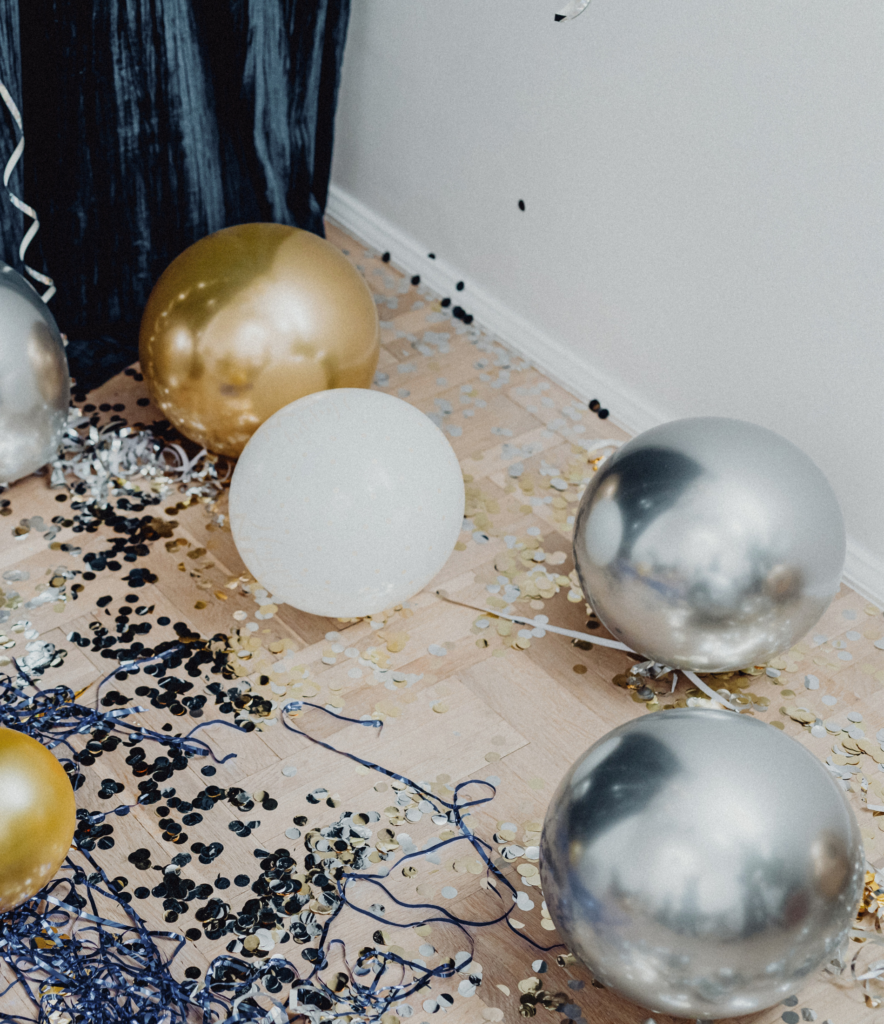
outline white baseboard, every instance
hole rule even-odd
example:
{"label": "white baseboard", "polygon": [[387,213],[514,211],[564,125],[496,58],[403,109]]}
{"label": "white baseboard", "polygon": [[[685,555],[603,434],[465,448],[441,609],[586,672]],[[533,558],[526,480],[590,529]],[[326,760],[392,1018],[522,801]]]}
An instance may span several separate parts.
{"label": "white baseboard", "polygon": [[862,546],[853,542],[848,538],[846,561],[842,579],[845,584],[878,607],[884,610],[884,562],[876,558]]}
{"label": "white baseboard", "polygon": [[[610,410],[610,421],[629,433],[635,434],[667,421],[671,418],[567,348],[563,343],[546,333],[479,286],[471,283],[468,291],[460,302],[480,326],[500,340],[503,345],[522,356],[548,377],[585,402],[595,397]],[[325,214],[348,233],[371,249],[390,253],[390,263],[410,275],[419,274],[423,284],[459,305],[459,294],[455,289],[456,283],[464,278],[464,273],[441,259],[429,257],[427,247],[372,210],[342,188],[331,184]],[[849,540],[843,581],[869,601],[884,609],[884,564],[861,546]]]}
{"label": "white baseboard", "polygon": [[509,349],[520,355],[551,379],[585,402],[595,398],[610,410],[610,421],[630,433],[638,433],[673,418],[646,404],[636,395],[568,350],[564,345],[510,309],[496,297],[471,282],[462,299],[454,286],[466,275],[440,258],[429,259],[427,247],[406,234],[341,188],[331,185],[325,214],[347,232],[373,249],[390,253],[390,263],[410,275],[420,274],[422,284],[444,296],[450,296],[453,304],[461,304],[480,326],[496,337]]}

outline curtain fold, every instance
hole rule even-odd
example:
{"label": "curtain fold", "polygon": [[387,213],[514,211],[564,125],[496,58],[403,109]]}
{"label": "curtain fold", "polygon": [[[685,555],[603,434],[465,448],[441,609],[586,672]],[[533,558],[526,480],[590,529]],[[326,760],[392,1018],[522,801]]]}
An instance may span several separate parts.
{"label": "curtain fold", "polygon": [[[11,92],[16,68],[16,30],[20,31],[20,101],[27,140],[22,188],[25,200],[37,209],[42,227],[28,254],[30,263],[51,273],[59,291],[49,306],[72,341],[69,353],[77,376],[103,377],[136,357],[139,318],[152,286],[170,261],[192,242],[228,224],[274,220],[323,234],[322,219],[327,193],[336,102],[350,0],[36,0],[5,0],[0,15],[0,67]],[[4,255],[14,266],[20,231],[5,201],[1,229]],[[0,134],[3,153],[11,152],[9,136]]]}
{"label": "curtain fold", "polygon": [[[0,79],[6,86],[15,103],[21,97],[21,75],[18,2],[11,2],[0,6]],[[0,258],[22,272],[22,265],[18,258],[19,247],[24,231],[22,214],[9,201],[4,189],[0,204]],[[0,103],[0,177],[17,145],[18,131],[11,114],[4,103]],[[22,189],[22,165],[20,160],[9,181],[9,189],[21,198]]]}

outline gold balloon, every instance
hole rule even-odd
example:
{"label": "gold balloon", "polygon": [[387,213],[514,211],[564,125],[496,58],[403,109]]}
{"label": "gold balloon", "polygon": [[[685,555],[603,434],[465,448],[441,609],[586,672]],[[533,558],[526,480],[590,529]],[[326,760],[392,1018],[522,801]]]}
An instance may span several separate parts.
{"label": "gold balloon", "polygon": [[189,247],[171,263],[154,287],[143,315],[140,334],[140,364],[155,403],[181,433],[212,451],[237,457],[257,428],[278,409],[310,393],[332,388],[370,387],[379,357],[379,324],[372,295],[358,271],[337,248],[310,232],[274,223],[250,223],[222,229]]}
{"label": "gold balloon", "polygon": [[66,772],[50,751],[36,740],[18,731],[0,727],[0,913],[4,913],[36,893],[55,875],[70,848],[76,825],[76,805],[73,791]]}

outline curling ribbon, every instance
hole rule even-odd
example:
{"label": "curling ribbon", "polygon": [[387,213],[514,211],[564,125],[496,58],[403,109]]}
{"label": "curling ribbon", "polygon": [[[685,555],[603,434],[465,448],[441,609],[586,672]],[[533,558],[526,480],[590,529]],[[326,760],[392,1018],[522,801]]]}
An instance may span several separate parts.
{"label": "curling ribbon", "polygon": [[[553,626],[546,622],[519,616],[508,615],[500,611],[492,611],[452,598],[442,589],[434,592],[445,601],[478,611],[488,616],[500,618],[533,628],[590,642],[594,645],[608,647],[628,653],[637,653],[622,642],[560,627]],[[691,683],[713,700],[732,712],[738,710],[720,694],[713,690],[691,670],[680,669]]]}
{"label": "curling ribbon", "polygon": [[26,251],[39,229],[40,223],[35,210],[13,193],[9,186],[10,178],[24,151],[25,139],[21,114],[5,84],[0,80],[0,94],[18,128],[20,135],[18,142],[4,169],[3,184],[13,206],[28,217],[32,218],[33,222],[23,237],[19,249],[19,257],[27,274],[34,280],[47,286],[41,297],[47,304],[57,290],[53,279],[29,266],[25,260]]}
{"label": "curling ribbon", "polygon": [[571,20],[581,14],[588,6],[591,0],[570,0],[559,12],[557,12],[554,17],[556,22],[567,20]]}

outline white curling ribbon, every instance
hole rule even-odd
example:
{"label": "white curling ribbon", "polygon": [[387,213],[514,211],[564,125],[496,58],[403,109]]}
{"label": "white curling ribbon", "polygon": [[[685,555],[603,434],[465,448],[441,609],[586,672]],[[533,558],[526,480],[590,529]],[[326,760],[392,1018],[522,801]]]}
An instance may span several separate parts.
{"label": "white curling ribbon", "polygon": [[572,20],[581,14],[588,7],[591,0],[570,0],[555,16],[556,21]]}
{"label": "white curling ribbon", "polygon": [[26,251],[39,229],[40,223],[35,210],[13,193],[9,186],[12,174],[24,151],[25,143],[21,113],[4,83],[0,80],[0,94],[20,132],[20,138],[4,169],[3,182],[12,205],[22,213],[31,218],[33,222],[23,237],[19,249],[19,257],[27,274],[34,280],[46,286],[46,291],[40,296],[47,304],[57,290],[53,280],[28,265],[25,260]]}
{"label": "white curling ribbon", "polygon": [[[623,651],[627,653],[638,653],[624,643],[595,635],[554,626],[548,623],[525,617],[509,615],[499,611],[493,611],[451,598],[444,590],[437,590],[436,594],[446,601],[463,606],[490,616],[504,619],[520,624],[576,639],[588,641],[595,645]],[[737,709],[720,694],[713,690],[692,671],[681,669],[685,676],[699,689],[711,699],[728,710],[737,711]]]}

